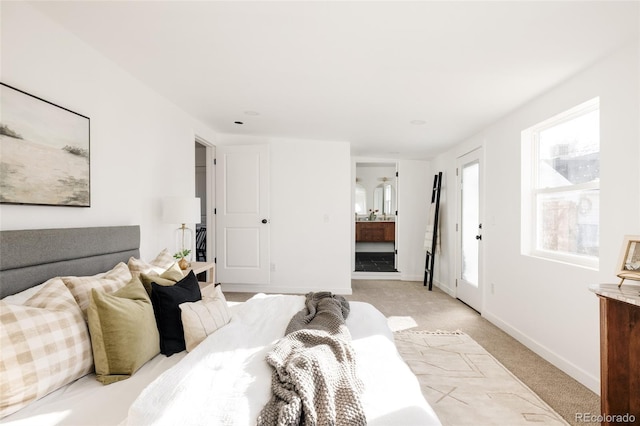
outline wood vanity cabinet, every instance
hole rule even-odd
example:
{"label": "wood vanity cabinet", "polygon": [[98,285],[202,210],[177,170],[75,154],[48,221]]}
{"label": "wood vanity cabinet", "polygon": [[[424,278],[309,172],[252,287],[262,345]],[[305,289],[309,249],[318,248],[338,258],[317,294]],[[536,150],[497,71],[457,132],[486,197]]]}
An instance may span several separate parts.
{"label": "wood vanity cabinet", "polygon": [[356,222],[356,242],[395,242],[395,222]]}

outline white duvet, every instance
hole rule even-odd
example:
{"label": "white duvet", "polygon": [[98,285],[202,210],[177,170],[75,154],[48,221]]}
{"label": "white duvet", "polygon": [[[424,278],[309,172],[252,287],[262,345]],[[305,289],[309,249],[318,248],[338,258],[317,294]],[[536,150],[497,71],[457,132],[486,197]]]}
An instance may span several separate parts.
{"label": "white duvet", "polygon": [[[282,336],[292,315],[303,308],[304,297],[283,295],[272,296],[258,295],[248,301],[231,307],[232,321],[206,339],[190,354],[184,352],[168,357],[160,354],[147,363],[129,379],[106,386],[99,383],[92,374],[56,391],[3,419],[0,423],[13,426],[34,425],[131,425],[255,425],[258,414],[270,397],[271,373],[264,357],[274,343]],[[439,420],[422,395],[417,380],[397,352],[385,317],[370,304],[351,301],[351,313],[346,322],[353,339],[353,346],[357,354],[358,373],[365,386],[362,402],[370,425],[440,425]]]}
{"label": "white duvet", "polygon": [[[260,411],[270,398],[271,371],[264,358],[275,342],[282,337],[290,318],[304,306],[304,296],[276,295],[272,296],[258,295],[237,308],[230,323],[210,336],[173,368],[163,374],[142,392],[130,408],[127,424],[132,426],[151,425],[254,425]],[[346,322],[352,334],[353,346],[357,354],[357,371],[365,386],[363,402],[369,424],[408,425],[433,425],[440,424],[434,412],[423,398],[417,380],[397,352],[385,317],[371,305],[359,302],[351,302],[351,312]]]}

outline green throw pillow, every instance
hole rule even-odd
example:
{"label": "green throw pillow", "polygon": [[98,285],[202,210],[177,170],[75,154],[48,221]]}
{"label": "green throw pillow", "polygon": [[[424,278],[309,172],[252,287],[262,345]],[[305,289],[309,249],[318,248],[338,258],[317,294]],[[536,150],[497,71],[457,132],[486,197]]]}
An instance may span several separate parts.
{"label": "green throw pillow", "polygon": [[141,273],[139,278],[150,296],[152,289],[151,283],[154,282],[159,285],[164,286],[171,286],[184,278],[183,272],[178,265],[177,261],[170,267],[160,275],[149,274]]}
{"label": "green throw pillow", "polygon": [[137,371],[142,365],[159,353],[159,335],[151,302],[148,295],[139,279],[134,277],[130,282],[120,289],[110,294],[92,289],[90,302],[87,313],[97,380],[104,384],[108,384],[127,379]]}

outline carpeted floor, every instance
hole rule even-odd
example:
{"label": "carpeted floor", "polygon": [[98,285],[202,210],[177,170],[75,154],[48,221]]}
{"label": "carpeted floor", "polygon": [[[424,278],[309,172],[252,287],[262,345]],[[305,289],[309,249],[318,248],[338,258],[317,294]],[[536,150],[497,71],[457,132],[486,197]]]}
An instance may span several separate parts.
{"label": "carpeted floor", "polygon": [[[484,348],[548,404],[570,424],[583,426],[590,423],[576,422],[576,413],[600,414],[600,400],[598,396],[483,318],[476,312],[464,304],[436,288],[430,292],[419,282],[358,280],[353,280],[352,285],[353,294],[347,299],[368,302],[377,307],[384,315],[402,323],[416,324],[413,330],[459,330],[467,334]],[[252,295],[247,293],[224,293],[229,301],[244,301]]]}

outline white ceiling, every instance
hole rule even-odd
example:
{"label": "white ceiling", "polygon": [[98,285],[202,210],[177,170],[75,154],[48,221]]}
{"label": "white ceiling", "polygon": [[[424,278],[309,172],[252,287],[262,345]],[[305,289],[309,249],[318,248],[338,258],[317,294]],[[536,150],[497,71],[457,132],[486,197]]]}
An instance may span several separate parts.
{"label": "white ceiling", "polygon": [[[425,159],[470,136],[638,36],[639,2],[482,1],[356,2],[328,1],[319,2],[171,1],[50,1],[34,3],[36,7],[146,84],[218,132],[310,139],[350,141],[353,155],[378,157]],[[425,124],[410,124],[419,119]]]}

